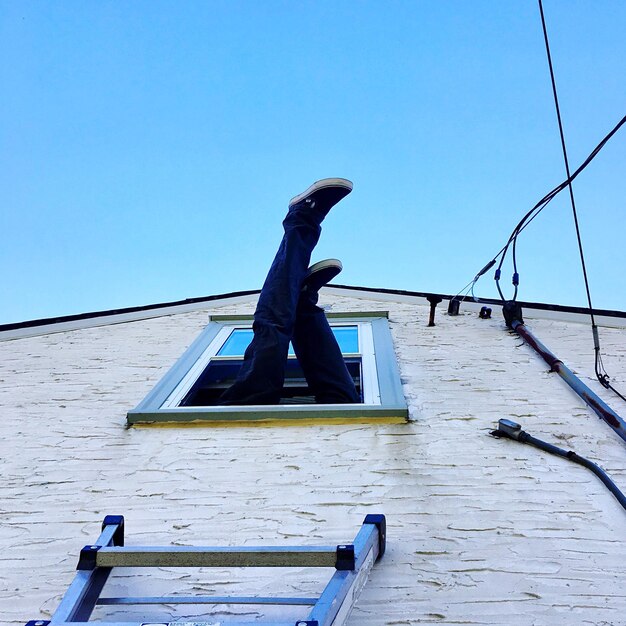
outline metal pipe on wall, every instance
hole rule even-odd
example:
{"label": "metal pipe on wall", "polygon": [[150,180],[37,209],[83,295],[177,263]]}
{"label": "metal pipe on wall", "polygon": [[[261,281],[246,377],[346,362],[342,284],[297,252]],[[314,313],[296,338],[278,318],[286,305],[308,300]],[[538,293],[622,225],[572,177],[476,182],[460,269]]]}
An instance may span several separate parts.
{"label": "metal pipe on wall", "polygon": [[540,355],[553,371],[559,374],[564,380],[588,405],[606,423],[626,442],[626,422],[598,396],[588,387],[559,359],[544,345],[536,338],[520,319],[507,320],[507,324],[531,347]]}

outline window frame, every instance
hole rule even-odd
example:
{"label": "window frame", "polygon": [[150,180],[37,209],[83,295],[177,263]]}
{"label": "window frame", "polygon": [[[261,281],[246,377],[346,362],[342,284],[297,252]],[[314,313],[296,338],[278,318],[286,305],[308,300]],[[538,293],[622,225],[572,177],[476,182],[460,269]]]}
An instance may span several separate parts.
{"label": "window frame", "polygon": [[359,354],[345,354],[362,358],[362,381],[365,402],[352,404],[313,404],[198,406],[176,406],[210,361],[215,357],[234,328],[251,327],[252,315],[211,315],[207,326],[185,352],[141,402],[127,414],[127,425],[174,422],[208,422],[229,423],[270,420],[326,419],[355,421],[388,419],[392,421],[405,421],[408,417],[408,410],[403,393],[386,311],[373,312],[327,313],[330,325],[357,325],[359,329]]}

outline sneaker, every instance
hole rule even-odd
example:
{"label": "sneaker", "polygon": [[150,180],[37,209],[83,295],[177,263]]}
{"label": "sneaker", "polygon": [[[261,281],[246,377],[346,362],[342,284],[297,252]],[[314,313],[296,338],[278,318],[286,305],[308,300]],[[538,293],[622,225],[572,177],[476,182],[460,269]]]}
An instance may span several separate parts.
{"label": "sneaker", "polygon": [[309,268],[302,284],[302,291],[316,292],[338,275],[342,271],[343,267],[341,261],[337,259],[328,259],[316,263]]}
{"label": "sneaker", "polygon": [[310,187],[300,194],[291,199],[289,203],[289,209],[303,202],[311,208],[316,208],[326,213],[337,203],[352,191],[353,187],[353,183],[347,179],[337,178],[327,178],[315,182]]}

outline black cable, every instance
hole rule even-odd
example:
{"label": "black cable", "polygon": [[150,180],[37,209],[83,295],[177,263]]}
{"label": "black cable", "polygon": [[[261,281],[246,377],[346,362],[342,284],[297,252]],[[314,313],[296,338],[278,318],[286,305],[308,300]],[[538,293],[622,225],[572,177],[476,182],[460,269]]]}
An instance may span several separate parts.
{"label": "black cable", "polygon": [[507,242],[493,258],[494,262],[500,257],[500,262],[496,271],[496,276],[495,280],[503,302],[506,300],[499,286],[499,274],[509,248],[518,236],[539,214],[551,201],[573,181],[579,176],[581,172],[585,169],[604,147],[606,144],[626,122],[626,116],[624,116],[604,138],[600,142],[571,176],[554,188],[538,201],[522,218],[518,223],[511,234]]}
{"label": "black cable", "polygon": [[[499,294],[503,303],[507,300],[500,286],[501,269],[510,245],[515,242],[520,233],[533,221],[558,194],[576,179],[598,154],[615,134],[626,122],[626,116],[624,116],[592,151],[574,173],[539,200],[521,219],[511,234],[507,242],[496,254],[492,259],[457,295],[463,293],[469,286],[473,287],[480,277],[500,259],[499,265],[496,269],[494,277]],[[609,388],[626,401],[624,397],[608,383]]]}
{"label": "black cable", "polygon": [[580,456],[573,451],[568,451],[536,438],[522,430],[520,425],[508,420],[499,420],[498,429],[491,432],[492,435],[498,437],[504,437],[534,446],[545,451],[569,460],[585,467],[593,472],[613,494],[624,509],[626,509],[626,497],[608,475],[601,467],[585,458]]}
{"label": "black cable", "polygon": [[522,432],[520,439],[523,443],[527,443],[550,453],[560,456],[585,467],[593,472],[613,494],[621,505],[626,509],[626,497],[602,468],[596,464],[581,456],[572,451],[567,451]]}
{"label": "black cable", "polygon": [[607,382],[606,387],[611,390],[623,400],[626,402],[626,397],[610,384],[610,382]]}
{"label": "black cable", "polygon": [[600,344],[598,327],[595,320],[582,242],[571,178],[560,108],[546,24],[542,0],[538,0],[543,32],[555,106],[564,161],[568,181],[568,187],[575,227],[585,287],[593,336],[595,359],[594,369],[598,381],[606,388],[611,388],[609,375],[603,367],[600,350]]}
{"label": "black cable", "polygon": [[500,262],[496,270],[494,277],[498,291],[503,302],[507,301],[499,284],[500,279],[501,269],[510,245],[515,241],[517,237],[539,214],[551,201],[555,197],[573,181],[586,168],[618,130],[626,123],[626,116],[624,116],[606,136],[605,136],[573,174],[549,192],[534,205],[522,218],[518,223],[511,234],[507,242],[499,251],[485,268],[479,272],[473,282],[475,282],[484,274],[486,270],[493,266],[500,257]]}

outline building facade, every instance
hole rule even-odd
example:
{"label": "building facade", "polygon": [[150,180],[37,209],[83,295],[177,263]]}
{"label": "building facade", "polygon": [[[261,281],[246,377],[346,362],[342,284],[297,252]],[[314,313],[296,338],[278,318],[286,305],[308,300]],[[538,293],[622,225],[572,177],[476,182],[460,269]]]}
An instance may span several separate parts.
{"label": "building facade", "polygon": [[[333,544],[351,540],[367,513],[385,513],[388,529],[386,556],[375,565],[347,624],[354,626],[414,624],[626,624],[626,512],[595,476],[583,468],[525,445],[489,436],[500,418],[513,419],[534,435],[586,457],[601,465],[624,491],[626,487],[625,444],[506,326],[495,306],[493,319],[480,319],[476,306],[463,303],[459,316],[447,315],[440,304],[434,326],[428,327],[429,304],[417,295],[326,287],[321,300],[331,313],[377,312],[387,318],[409,420],[376,416],[309,417],[305,420],[127,425],[127,414],[147,396],[207,325],[208,316],[248,315],[253,311],[256,294],[213,298],[209,301],[0,330],[0,393],[2,442],[1,621],[9,625],[50,618],[74,576],[79,549],[96,537],[105,514],[124,514],[128,545],[252,545]],[[176,592],[314,594],[325,577],[316,571],[216,570],[186,571],[162,568],[139,574],[123,573],[110,581],[111,594],[171,595]],[[584,315],[525,309],[528,326],[596,393],[623,415],[626,406],[594,380],[591,333]],[[93,618],[120,621],[231,620],[236,608],[215,608],[212,619],[190,607],[142,607],[138,609],[98,608]],[[626,316],[601,319],[604,363],[618,387],[626,387]],[[273,616],[259,607],[242,608],[248,621]]]}

